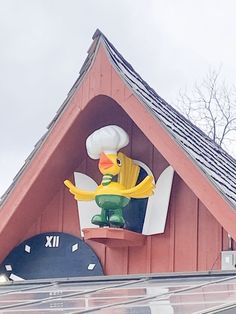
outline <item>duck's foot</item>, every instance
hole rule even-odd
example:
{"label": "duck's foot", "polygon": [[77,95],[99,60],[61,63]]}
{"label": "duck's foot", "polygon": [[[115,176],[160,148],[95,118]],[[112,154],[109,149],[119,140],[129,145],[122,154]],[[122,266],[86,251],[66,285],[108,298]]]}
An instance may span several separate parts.
{"label": "duck's foot", "polygon": [[110,227],[123,228],[123,227],[125,223],[125,221],[123,217],[119,215],[115,214],[113,214],[109,219]]}
{"label": "duck's foot", "polygon": [[107,220],[105,219],[104,218],[102,215],[97,215],[93,216],[91,220],[92,224],[97,225],[100,227],[109,226],[109,224]]}

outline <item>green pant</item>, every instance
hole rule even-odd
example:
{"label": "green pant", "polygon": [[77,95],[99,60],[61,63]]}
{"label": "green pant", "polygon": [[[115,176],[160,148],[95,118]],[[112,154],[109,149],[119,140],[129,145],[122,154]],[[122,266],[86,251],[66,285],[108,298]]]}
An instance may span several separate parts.
{"label": "green pant", "polygon": [[129,203],[130,199],[122,196],[116,195],[99,195],[95,197],[95,200],[97,204],[101,209],[101,213],[102,214],[93,216],[91,222],[96,225],[99,225],[100,227],[107,226],[123,227],[125,222],[123,216],[123,208]]}

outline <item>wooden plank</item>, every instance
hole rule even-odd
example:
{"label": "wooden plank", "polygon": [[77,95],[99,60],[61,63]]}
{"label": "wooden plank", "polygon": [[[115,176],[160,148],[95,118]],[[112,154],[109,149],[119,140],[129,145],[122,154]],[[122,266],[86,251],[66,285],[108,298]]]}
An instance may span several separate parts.
{"label": "wooden plank", "polygon": [[82,93],[82,97],[81,101],[83,105],[84,108],[89,102],[90,100],[90,76],[86,76],[83,81],[81,85]]}
{"label": "wooden plank", "polygon": [[198,270],[201,271],[220,269],[220,265],[221,253],[220,255],[222,244],[222,234],[221,227],[217,221],[201,202],[199,202],[199,221],[198,244]]}
{"label": "wooden plank", "polygon": [[174,271],[191,271],[196,270],[197,262],[197,223],[198,219],[197,214],[197,197],[193,193],[181,179],[176,175],[174,184],[175,184],[174,194],[175,210],[175,253]]}
{"label": "wooden plank", "polygon": [[106,250],[106,255],[105,270],[105,274],[108,275],[116,275],[127,274],[127,271],[128,267],[127,268],[128,255],[127,257],[128,252],[127,248],[111,248],[107,247]]}
{"label": "wooden plank", "polygon": [[58,229],[61,233],[63,229],[63,225],[64,221],[63,222],[64,214],[64,185],[63,187],[59,192],[58,198],[59,203],[58,208]]}
{"label": "wooden plank", "polygon": [[51,231],[59,231],[59,215],[60,197],[60,193],[57,193],[45,209],[42,214],[41,223],[41,233]]}
{"label": "wooden plank", "polygon": [[226,229],[222,228],[222,250],[227,250],[231,249],[231,245],[233,249],[234,247],[234,242],[232,238],[231,239],[230,241],[228,233],[224,230]]}
{"label": "wooden plank", "polygon": [[170,201],[170,205],[168,213],[166,226],[165,231],[163,234],[154,235],[152,236],[151,259],[151,272],[169,272],[173,271],[174,263],[174,259],[173,261],[174,255],[174,209],[175,209],[174,205],[172,201]]}
{"label": "wooden plank", "polygon": [[100,88],[99,90],[100,94],[104,94],[108,96],[111,96],[112,92],[111,93],[112,87],[112,67],[107,57],[107,55],[103,46],[100,46],[99,51],[98,49],[97,57],[101,58],[100,73]]}
{"label": "wooden plank", "polygon": [[149,263],[149,261],[147,261],[147,241],[144,246],[138,247],[130,247],[129,250],[129,255],[128,266],[129,274],[147,273],[147,263]]}
{"label": "wooden plank", "polygon": [[[76,109],[77,113],[82,109],[82,86],[78,88],[73,92],[75,93],[71,96],[70,103],[70,107],[75,109]],[[76,117],[76,112],[75,115]]]}
{"label": "wooden plank", "polygon": [[112,67],[112,74],[111,72],[112,78],[111,76],[112,82],[112,98],[116,99],[116,100],[118,103],[122,101],[123,103],[125,95],[125,91],[124,84],[115,70]]}
{"label": "wooden plank", "polygon": [[41,231],[41,214],[40,216],[36,221],[26,233],[24,236],[19,242],[20,243],[34,236],[35,235],[40,233]]}
{"label": "wooden plank", "polygon": [[91,68],[89,73],[90,79],[89,93],[90,99],[91,99],[99,93],[100,87],[100,80],[101,72],[100,74],[101,62],[101,55],[102,54],[98,53]]}
{"label": "wooden plank", "polygon": [[[77,207],[77,203],[71,194],[66,187],[63,188],[64,192],[64,201],[63,220],[63,232],[71,234],[80,237],[81,235],[79,220],[78,210]],[[73,182],[72,177],[71,180]]]}
{"label": "wooden plank", "polygon": [[152,170],[155,177],[156,178],[158,178],[163,171],[169,166],[168,162],[166,160],[156,148],[154,146],[153,157]]}
{"label": "wooden plank", "polygon": [[[169,211],[168,214],[170,216],[169,239],[170,237],[169,250],[169,268],[172,273],[174,271],[175,263],[175,209],[175,193],[173,192],[175,188],[175,186],[177,185],[173,184],[173,189],[171,194],[171,198]],[[174,184],[177,179],[175,174],[174,179]]]}
{"label": "wooden plank", "polygon": [[152,236],[147,236],[146,243],[146,273],[151,273],[151,264],[152,248]]}
{"label": "wooden plank", "polygon": [[153,153],[153,146],[151,143],[141,130],[133,123],[132,134],[132,158],[140,161],[147,165],[152,171]]}

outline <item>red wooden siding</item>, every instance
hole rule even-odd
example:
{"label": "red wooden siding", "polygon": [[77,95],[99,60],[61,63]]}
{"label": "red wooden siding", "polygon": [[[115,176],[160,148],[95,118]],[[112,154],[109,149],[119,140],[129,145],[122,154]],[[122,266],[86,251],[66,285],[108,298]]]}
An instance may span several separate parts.
{"label": "red wooden siding", "polygon": [[[85,148],[85,138],[96,129],[108,124],[117,124],[124,128],[130,135],[130,144],[123,150],[133,158],[143,161],[150,167],[157,179],[168,164],[167,158],[177,171],[175,175],[165,233],[147,237],[146,242],[142,247],[122,248],[109,248],[91,241],[88,243],[94,248],[102,263],[106,274],[117,274],[157,272],[187,271],[217,269],[220,267],[220,251],[227,248],[227,234],[208,210],[200,201],[196,195],[205,196],[205,204],[210,202],[215,197],[219,208],[215,209],[216,217],[220,218],[226,224],[235,229],[230,210],[226,216],[218,214],[223,207],[228,208],[213,189],[210,193],[206,192],[208,187],[207,183],[183,153],[175,147],[174,140],[169,138],[162,128],[122,82],[107,60],[103,49],[99,49],[95,62],[71,99],[69,105],[57,121],[48,138],[35,157],[13,191],[0,217],[0,234],[1,240],[0,256],[2,260],[11,249],[25,239],[41,232],[50,231],[61,231],[70,233],[76,236],[80,235],[78,214],[76,202],[63,185],[63,179],[72,178],[73,171],[80,171],[92,176],[98,183],[101,178],[97,166],[97,162],[88,158]],[[196,176],[197,183],[204,183],[205,193],[198,184],[191,185],[192,176]],[[188,184],[185,183],[177,173],[182,174]],[[150,140],[145,136],[141,129],[145,131]],[[159,147],[161,153],[154,147]],[[185,158],[183,163],[180,158]]]}
{"label": "red wooden siding", "polygon": [[[145,245],[141,247],[119,248],[110,248],[92,241],[88,241],[99,257],[107,274],[116,274],[183,271],[203,270],[216,269],[220,267],[220,252],[223,247],[223,240],[227,246],[227,235],[219,224],[179,176],[175,174],[166,228],[165,233],[147,237]],[[88,106],[88,114],[84,115],[84,125],[91,121],[94,129],[108,123],[115,123],[122,126],[129,133],[131,141],[126,150],[127,154],[146,163],[153,170],[156,180],[168,164],[163,157],[153,146],[143,133],[127,115],[115,102],[108,98],[98,99]],[[80,235],[77,205],[71,194],[62,186],[44,209],[31,229],[22,240],[37,233],[51,231],[62,231],[76,235]],[[86,173],[97,180],[98,183],[101,179],[101,174],[99,173],[96,160],[92,160],[83,152],[83,160],[78,162],[74,170]],[[109,119],[106,117],[109,112]]]}

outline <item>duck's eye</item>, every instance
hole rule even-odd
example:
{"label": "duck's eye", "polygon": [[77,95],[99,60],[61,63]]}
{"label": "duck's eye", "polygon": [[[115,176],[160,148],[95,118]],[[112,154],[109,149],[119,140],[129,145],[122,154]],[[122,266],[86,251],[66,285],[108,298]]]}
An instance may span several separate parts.
{"label": "duck's eye", "polygon": [[121,160],[119,159],[117,159],[117,165],[120,166],[121,166]]}

